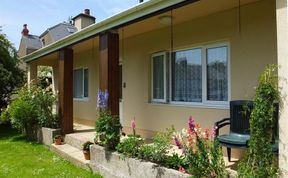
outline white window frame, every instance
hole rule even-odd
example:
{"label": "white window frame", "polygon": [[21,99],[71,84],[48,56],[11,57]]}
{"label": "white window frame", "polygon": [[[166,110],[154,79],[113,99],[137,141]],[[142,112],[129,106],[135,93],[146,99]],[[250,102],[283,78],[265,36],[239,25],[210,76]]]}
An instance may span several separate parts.
{"label": "white window frame", "polygon": [[[170,91],[169,95],[169,99],[171,104],[180,105],[194,105],[199,106],[203,105],[203,75],[202,76],[202,102],[189,102],[173,101],[172,98],[172,58],[173,54],[172,53],[174,53],[184,51],[197,49],[201,49],[201,55],[203,56],[202,46],[195,46],[197,47],[188,48],[184,48],[176,50],[175,50],[170,54],[171,58],[169,62],[170,73],[169,76],[169,91]],[[203,74],[203,65],[202,67],[203,63],[202,58],[201,56],[201,61],[202,73]]]}
{"label": "white window frame", "polygon": [[[222,43],[217,43],[205,45],[200,45],[188,48],[184,48],[175,50],[171,53],[174,53],[180,51],[190,50],[197,49],[201,49],[202,57],[201,61],[202,67],[202,102],[185,102],[173,101],[172,98],[172,54],[170,54],[171,58],[169,64],[169,72],[170,70],[169,77],[169,96],[170,104],[174,105],[189,106],[200,106],[207,107],[205,106],[212,107],[225,107],[229,105],[229,101],[231,100],[231,84],[230,53],[230,43],[228,42],[224,42]],[[227,68],[228,96],[228,100],[226,101],[211,101],[207,100],[207,49],[212,48],[223,47],[227,47]]]}
{"label": "white window frame", "polygon": [[[205,83],[203,83],[205,97],[203,99],[203,103],[205,104],[212,105],[210,104],[219,105],[229,105],[229,101],[231,100],[231,80],[230,63],[230,44],[227,42],[223,42],[225,43],[220,43],[205,45],[206,46],[202,49],[205,50],[205,56],[204,61],[205,67]],[[207,49],[214,48],[218,48],[221,47],[227,47],[227,80],[228,89],[227,87],[228,92],[227,101],[212,101],[207,99],[207,63]]]}
{"label": "white window frame", "polygon": [[[167,101],[167,52],[160,52],[152,54],[151,59],[151,101],[157,103],[166,103]],[[163,69],[164,75],[164,98],[162,99],[155,99],[153,98],[154,94],[153,90],[154,88],[154,79],[153,75],[154,75],[153,71],[154,71],[153,61],[154,57],[156,57],[157,56],[163,56],[164,70]]]}
{"label": "white window frame", "polygon": [[[74,83],[73,85],[73,100],[78,101],[88,101],[89,99],[89,77],[90,79],[89,75],[89,71],[88,67],[76,67],[78,68],[74,68],[73,71],[73,77],[74,77],[74,71],[77,70],[81,69],[83,73],[82,80],[82,96],[79,98],[75,98],[74,95]],[[88,71],[88,97],[84,97],[84,91],[85,83],[84,85],[85,75],[84,76],[85,72],[83,71],[87,69]],[[73,78],[73,82],[74,82],[74,78]]]}

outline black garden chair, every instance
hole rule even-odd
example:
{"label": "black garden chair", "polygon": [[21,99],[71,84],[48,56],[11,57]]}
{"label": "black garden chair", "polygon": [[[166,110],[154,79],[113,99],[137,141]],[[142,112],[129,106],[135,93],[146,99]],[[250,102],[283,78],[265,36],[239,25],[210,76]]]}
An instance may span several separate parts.
{"label": "black garden chair", "polygon": [[[226,118],[219,121],[215,123],[216,128],[217,127],[216,131],[216,135],[218,140],[221,145],[227,147],[227,150],[228,160],[231,161],[231,148],[247,148],[247,143],[250,138],[249,127],[249,121],[250,117],[253,107],[253,102],[248,100],[239,100],[235,101],[230,101],[230,118]],[[226,125],[230,125],[230,130],[229,134],[227,134],[219,135],[219,130]]]}
{"label": "black garden chair", "polygon": [[[216,128],[216,136],[221,145],[227,147],[228,160],[231,161],[231,148],[248,148],[248,142],[250,138],[250,132],[249,130],[250,126],[249,121],[251,113],[253,109],[253,102],[248,100],[238,100],[236,101],[230,101],[230,118],[226,118],[219,121],[215,123]],[[274,107],[274,111],[273,115],[274,121],[273,126],[272,143],[271,141],[273,153],[278,154],[278,124],[279,108],[279,104],[275,102]],[[230,125],[230,130],[229,134],[219,135],[219,130],[226,125]]]}

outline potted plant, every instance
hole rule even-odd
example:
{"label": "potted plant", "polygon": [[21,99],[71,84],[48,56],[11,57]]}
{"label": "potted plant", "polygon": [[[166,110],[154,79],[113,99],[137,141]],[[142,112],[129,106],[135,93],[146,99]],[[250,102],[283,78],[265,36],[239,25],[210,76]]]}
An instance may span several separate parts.
{"label": "potted plant", "polygon": [[54,138],[54,144],[57,145],[61,145],[62,140],[62,136],[60,135],[56,135]]}
{"label": "potted plant", "polygon": [[90,145],[94,144],[93,143],[89,141],[88,141],[84,143],[83,146],[83,153],[86,160],[90,160]]}

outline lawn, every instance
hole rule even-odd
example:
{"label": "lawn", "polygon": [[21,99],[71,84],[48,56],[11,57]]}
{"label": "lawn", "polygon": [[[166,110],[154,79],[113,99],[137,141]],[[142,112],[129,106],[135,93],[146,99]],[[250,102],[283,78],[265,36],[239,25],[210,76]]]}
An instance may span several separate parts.
{"label": "lawn", "polygon": [[93,175],[92,172],[76,167],[53,153],[49,151],[49,149],[43,145],[32,142],[27,141],[22,135],[18,133],[14,130],[7,126],[0,125],[0,178],[29,178],[33,177],[50,178],[52,177],[57,178],[100,178],[101,176],[97,175]]}

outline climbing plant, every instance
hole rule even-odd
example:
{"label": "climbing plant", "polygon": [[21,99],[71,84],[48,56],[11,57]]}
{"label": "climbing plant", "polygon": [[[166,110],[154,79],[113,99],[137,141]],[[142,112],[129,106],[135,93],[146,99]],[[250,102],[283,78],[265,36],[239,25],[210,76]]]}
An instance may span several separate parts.
{"label": "climbing plant", "polygon": [[251,114],[250,124],[250,128],[251,138],[248,143],[249,147],[246,154],[244,158],[241,162],[239,166],[238,173],[238,177],[243,178],[251,177],[258,178],[277,177],[278,170],[275,159],[273,155],[271,141],[273,132],[274,120],[273,114],[274,112],[274,103],[279,101],[278,81],[277,70],[277,65],[268,65],[265,69],[259,78],[258,84],[256,90],[256,94],[254,100],[254,108]]}

